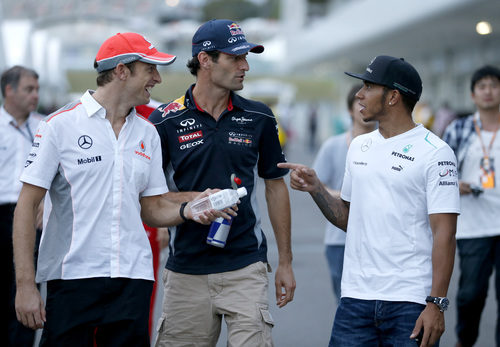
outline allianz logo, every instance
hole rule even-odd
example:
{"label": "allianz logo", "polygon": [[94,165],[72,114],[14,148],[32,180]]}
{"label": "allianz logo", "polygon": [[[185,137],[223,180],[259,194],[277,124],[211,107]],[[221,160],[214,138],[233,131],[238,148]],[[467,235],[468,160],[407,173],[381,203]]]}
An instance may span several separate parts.
{"label": "allianz logo", "polygon": [[102,161],[102,157],[99,155],[100,156],[96,156],[79,159],[77,161],[78,165],[86,164],[90,163],[94,163],[97,162]]}

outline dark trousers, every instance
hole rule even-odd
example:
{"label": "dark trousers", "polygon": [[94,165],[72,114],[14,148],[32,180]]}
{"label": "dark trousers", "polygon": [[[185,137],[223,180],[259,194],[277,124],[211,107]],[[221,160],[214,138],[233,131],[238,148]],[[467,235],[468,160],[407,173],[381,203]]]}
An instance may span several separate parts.
{"label": "dark trousers", "polygon": [[104,346],[109,347],[119,346],[150,347],[150,342],[148,325],[151,294],[154,282],[145,280],[122,278],[90,278],[88,279],[66,280],[55,280],[47,282],[46,319],[42,335],[40,346],[64,346],[81,347]]}
{"label": "dark trousers", "polygon": [[495,267],[495,281],[497,305],[496,340],[496,346],[500,346],[500,236],[457,240],[460,270],[459,287],[457,295],[457,320],[456,331],[458,339],[464,347],[473,346],[478,336],[481,315],[483,310],[488,290],[490,277]]}
{"label": "dark trousers", "polygon": [[16,291],[14,266],[13,259],[12,231],[13,217],[15,204],[5,204],[0,206],[0,248],[1,266],[3,274],[2,276],[4,283],[1,287],[0,297],[3,302],[1,308],[2,321],[7,323],[1,324],[2,330],[0,341],[2,345],[21,347],[29,347],[33,346],[35,335],[35,331],[25,327],[17,321],[15,310],[15,295]]}

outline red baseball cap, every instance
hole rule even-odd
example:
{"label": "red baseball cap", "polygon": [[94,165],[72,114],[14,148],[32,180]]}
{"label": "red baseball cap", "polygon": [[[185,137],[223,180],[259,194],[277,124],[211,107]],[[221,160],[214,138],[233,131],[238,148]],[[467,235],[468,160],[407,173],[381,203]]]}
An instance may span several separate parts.
{"label": "red baseball cap", "polygon": [[147,63],[158,65],[169,65],[175,61],[176,56],[160,52],[155,48],[153,44],[146,39],[142,35],[135,33],[119,33],[107,39],[101,46],[96,56],[96,71],[100,72],[112,69],[120,63],[127,64],[138,60]]}

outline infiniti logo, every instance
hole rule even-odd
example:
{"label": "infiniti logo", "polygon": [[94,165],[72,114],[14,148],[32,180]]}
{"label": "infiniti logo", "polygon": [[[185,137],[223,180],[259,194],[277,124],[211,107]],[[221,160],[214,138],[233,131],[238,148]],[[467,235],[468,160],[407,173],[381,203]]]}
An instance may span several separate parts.
{"label": "infiniti logo", "polygon": [[86,135],[83,135],[79,137],[78,141],[78,145],[83,149],[88,149],[92,146],[93,142],[92,138],[90,136]]}
{"label": "infiniti logo", "polygon": [[210,46],[211,45],[211,41],[204,41],[203,44],[204,47]]}
{"label": "infiniti logo", "polygon": [[186,127],[186,126],[190,126],[194,124],[195,122],[195,120],[191,118],[187,119],[186,119],[180,122],[180,125]]}
{"label": "infiniti logo", "polygon": [[228,40],[229,43],[233,43],[237,41],[237,38],[233,37],[230,37]]}

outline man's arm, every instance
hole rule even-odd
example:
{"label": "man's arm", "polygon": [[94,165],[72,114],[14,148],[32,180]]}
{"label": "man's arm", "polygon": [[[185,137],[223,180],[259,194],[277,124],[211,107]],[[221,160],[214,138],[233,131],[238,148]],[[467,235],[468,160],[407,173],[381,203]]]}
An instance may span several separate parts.
{"label": "man's arm", "polygon": [[[234,210],[229,208],[222,211],[209,210],[205,211],[201,214],[194,216],[190,208],[193,201],[205,197],[218,191],[219,189],[208,189],[201,193],[196,193],[192,192],[186,193],[175,193],[169,196],[168,193],[162,195],[150,196],[141,198],[141,218],[146,224],[152,227],[166,227],[180,224],[184,221],[180,214],[181,203],[190,200],[185,207],[183,213],[185,218],[203,224],[208,224],[219,217],[223,217],[229,219],[229,215],[236,216],[237,214]],[[174,196],[175,200],[170,199]]]}
{"label": "man's arm", "polygon": [[279,257],[279,261],[275,276],[275,280],[276,298],[277,304],[280,308],[284,306],[293,299],[296,284],[293,272],[292,265],[291,234],[291,217],[289,196],[287,188],[283,178],[271,180],[265,180],[265,195],[267,203],[269,215],[276,239]]}
{"label": "man's arm", "polygon": [[290,180],[290,186],[294,189],[310,193],[311,196],[325,217],[333,224],[346,232],[350,203],[341,199],[340,194],[331,194],[317,176],[314,170],[303,165],[291,163],[279,163],[277,167],[291,169]]}
{"label": "man's arm", "polygon": [[[430,295],[437,297],[446,297],[453,269],[454,263],[456,243],[455,236],[456,230],[457,214],[451,213],[429,214],[431,228],[433,235],[432,260],[432,286]],[[444,313],[439,310],[438,306],[432,303],[427,303],[426,307],[419,317],[415,325],[411,338],[415,338],[423,327],[424,333],[421,346],[433,346],[443,333],[445,329]]]}
{"label": "man's arm", "polygon": [[24,183],[18,200],[14,215],[13,232],[13,244],[17,291],[15,301],[17,319],[24,325],[32,329],[42,328],[43,324],[46,320],[46,315],[43,301],[37,288],[35,283],[34,250],[36,234],[35,228],[37,212],[40,202],[46,193],[46,189],[32,185]]}

